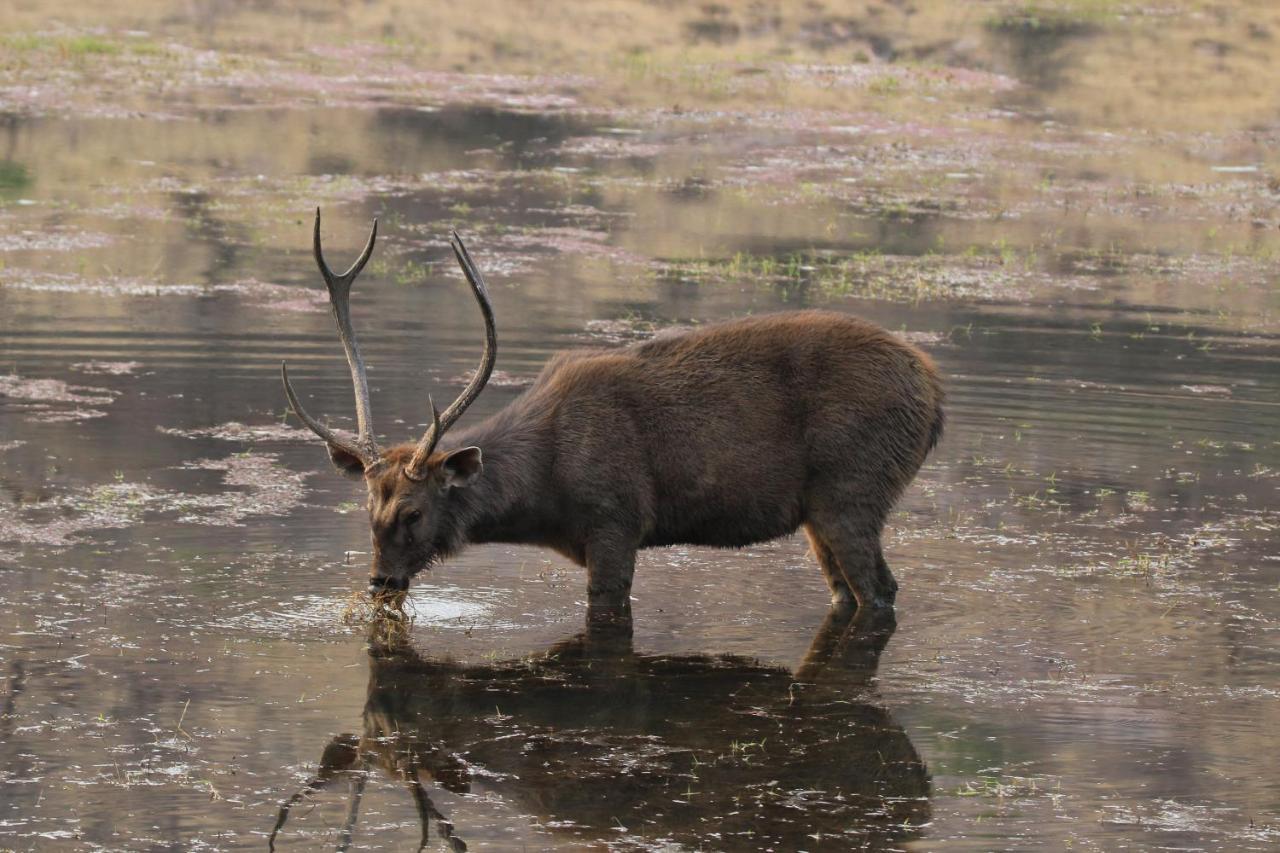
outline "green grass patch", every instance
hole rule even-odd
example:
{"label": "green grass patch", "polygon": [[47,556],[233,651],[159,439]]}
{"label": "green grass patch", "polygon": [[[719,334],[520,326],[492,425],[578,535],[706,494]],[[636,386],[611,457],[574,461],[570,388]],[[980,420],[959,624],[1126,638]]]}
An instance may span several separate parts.
{"label": "green grass patch", "polygon": [[951,288],[945,276],[919,264],[894,264],[873,249],[837,256],[820,253],[790,253],[780,257],[739,254],[723,259],[691,260],[668,264],[667,274],[689,281],[700,283],[752,281],[798,291],[802,289],[825,298],[853,297],[900,302],[911,302],[949,297]]}
{"label": "green grass patch", "polygon": [[108,55],[113,55],[121,52],[121,46],[117,43],[92,35],[82,35],[60,40],[58,48],[69,56]]}
{"label": "green grass patch", "polygon": [[70,36],[54,36],[38,33],[17,33],[0,38],[0,44],[3,48],[16,53],[55,52],[70,58],[80,57],[117,55],[123,51],[124,47],[120,42],[96,35],[89,34]]}
{"label": "green grass patch", "polygon": [[985,23],[990,31],[1016,35],[1072,36],[1091,32],[1117,19],[1119,6],[1115,0],[1058,0],[1052,3],[1041,0],[1027,0],[1027,2],[1012,3],[990,16]]}
{"label": "green grass patch", "polygon": [[15,197],[21,194],[33,184],[33,178],[29,170],[23,164],[9,160],[0,160],[0,198],[9,197]]}
{"label": "green grass patch", "polygon": [[21,53],[43,50],[53,47],[55,42],[52,38],[34,33],[18,33],[0,37],[0,46],[10,51]]}
{"label": "green grass patch", "polygon": [[372,262],[369,268],[371,273],[377,276],[392,278],[397,284],[406,285],[418,284],[427,280],[435,273],[435,264],[431,262],[416,261],[411,259],[395,260],[389,260],[384,259]]}

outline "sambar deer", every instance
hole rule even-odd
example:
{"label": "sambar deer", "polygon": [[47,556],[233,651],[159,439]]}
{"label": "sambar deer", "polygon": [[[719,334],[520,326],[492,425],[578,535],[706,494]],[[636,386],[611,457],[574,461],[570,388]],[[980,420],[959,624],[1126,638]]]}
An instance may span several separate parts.
{"label": "sambar deer", "polygon": [[292,411],[325,442],[336,467],[366,482],[373,551],[370,592],[376,594],[406,590],[413,575],[471,543],[525,543],[550,547],[587,569],[589,608],[604,615],[629,613],[633,571],[639,549],[676,544],[741,547],[789,535],[803,525],[831,592],[832,606],[890,607],[898,586],[881,552],[880,536],[887,515],[941,436],[943,390],[929,356],[878,326],[850,316],[812,310],[732,320],[655,338],[623,349],[561,352],[547,364],[531,388],[484,422],[449,432],[485,386],[495,364],[496,326],[486,284],[456,232],[450,243],[480,308],[487,334],[481,364],[461,394],[442,414],[429,402],[432,420],[420,441],[381,450],[373,435],[368,380],[350,316],[350,288],[375,248],[377,221],[357,262],[339,276],[323,260],[318,209],[313,244],[354,382],[358,436],[333,431],[305,412],[281,367]]}

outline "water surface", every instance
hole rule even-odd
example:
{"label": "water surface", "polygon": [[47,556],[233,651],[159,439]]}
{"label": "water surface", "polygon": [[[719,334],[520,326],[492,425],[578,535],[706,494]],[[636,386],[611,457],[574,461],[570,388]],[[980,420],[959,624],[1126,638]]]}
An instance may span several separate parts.
{"label": "water surface", "polygon": [[[904,115],[880,89],[841,112],[646,111],[499,102],[468,89],[443,103],[330,105],[251,91],[77,115],[15,107],[0,124],[0,847],[70,849],[264,847],[289,802],[277,848],[401,849],[421,841],[451,849],[762,849],[1273,848],[1280,839],[1278,736],[1280,397],[1275,125],[1212,132],[1102,128],[1070,73],[1079,40],[1110,37],[1098,22],[1040,43],[1018,26],[983,24],[984,43],[1019,86]],[[670,326],[807,306],[854,312],[910,337],[935,356],[950,388],[948,434],[892,518],[885,549],[902,587],[895,623],[831,618],[821,577],[799,537],[730,553],[680,547],[644,553],[636,576],[634,635],[583,634],[585,575],[547,551],[499,546],[476,547],[416,585],[411,644],[390,650],[341,623],[344,600],[366,575],[368,537],[359,488],[331,472],[317,443],[285,413],[277,366],[285,357],[311,410],[350,424],[351,387],[309,252],[310,216],[320,204],[332,264],[355,254],[375,216],[383,238],[354,298],[381,433],[393,442],[420,434],[428,399],[457,393],[480,353],[480,321],[444,240],[457,227],[488,276],[500,329],[499,372],[468,417],[479,418],[513,399],[557,349],[623,345]]]}

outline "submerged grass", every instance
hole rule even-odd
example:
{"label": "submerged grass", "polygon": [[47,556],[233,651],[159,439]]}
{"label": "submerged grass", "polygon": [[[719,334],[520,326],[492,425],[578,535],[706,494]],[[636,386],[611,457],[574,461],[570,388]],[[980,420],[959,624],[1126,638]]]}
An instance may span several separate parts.
{"label": "submerged grass", "polygon": [[370,644],[379,647],[397,647],[408,642],[416,615],[409,600],[407,590],[373,596],[362,590],[353,590],[345,603],[342,614],[343,625],[365,628]]}

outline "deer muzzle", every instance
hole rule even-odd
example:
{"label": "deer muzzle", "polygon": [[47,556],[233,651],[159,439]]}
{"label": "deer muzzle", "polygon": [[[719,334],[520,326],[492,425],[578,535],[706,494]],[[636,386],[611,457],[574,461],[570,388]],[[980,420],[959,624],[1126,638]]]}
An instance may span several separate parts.
{"label": "deer muzzle", "polygon": [[370,596],[375,597],[392,593],[406,591],[409,587],[409,577],[395,577],[376,575],[371,575],[368,590]]}

